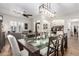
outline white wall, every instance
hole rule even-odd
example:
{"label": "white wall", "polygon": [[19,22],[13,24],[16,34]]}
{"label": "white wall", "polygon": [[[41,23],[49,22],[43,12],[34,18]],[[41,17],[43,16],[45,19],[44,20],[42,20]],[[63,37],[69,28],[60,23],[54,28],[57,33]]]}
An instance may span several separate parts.
{"label": "white wall", "polygon": [[[43,29],[43,24],[46,23],[48,24],[48,28],[47,31],[50,32],[51,28],[50,29],[51,25],[53,26],[54,25],[64,25],[64,20],[62,19],[52,19],[48,17],[43,17],[39,16],[35,18],[34,17],[34,21],[33,18],[32,18],[18,17],[9,15],[1,13],[0,14],[1,15],[3,15],[3,21],[4,31],[6,31],[6,32],[11,30],[10,27],[11,26],[10,22],[13,21],[19,22],[22,23],[28,23],[28,30],[36,31],[35,30],[35,25],[34,25],[36,21],[37,23],[37,20],[40,20],[41,25],[40,26],[40,32],[46,31],[44,30]],[[23,27],[22,30],[25,30]],[[52,23],[53,24],[51,24],[51,23]],[[18,30],[17,29],[17,31],[18,31]]]}
{"label": "white wall", "polygon": [[64,19],[54,19],[52,22],[52,26],[63,25],[64,25]]}
{"label": "white wall", "polygon": [[[35,24],[36,22],[40,22],[40,28],[38,29],[40,33],[41,32],[48,32],[48,35],[50,35],[51,31],[51,27],[54,26],[60,25],[64,25],[64,19],[55,19],[47,17],[41,15],[41,16],[35,18],[34,21],[34,33],[35,31]],[[43,26],[43,24],[48,24],[48,29],[45,29],[44,31]]]}
{"label": "white wall", "polygon": [[[50,21],[48,20],[51,20],[47,17],[40,15],[42,16],[36,16],[38,17],[34,18],[34,23],[33,21],[34,26],[34,30],[33,30],[35,33],[35,24],[36,22],[40,22],[39,28],[38,31],[39,33],[43,32],[41,33],[48,32],[50,35]],[[43,24],[47,24],[48,25],[48,29],[43,29]]]}
{"label": "white wall", "polygon": [[[6,32],[11,30],[10,25],[11,27],[11,23],[9,22],[13,21],[18,22],[25,24],[23,23],[28,23],[28,30],[32,29],[31,26],[31,22],[29,18],[21,17],[17,17],[5,14],[1,13],[0,14],[1,15],[3,15],[3,31],[7,31]],[[25,30],[23,26],[22,30]],[[17,29],[17,31],[18,31],[18,30]]]}

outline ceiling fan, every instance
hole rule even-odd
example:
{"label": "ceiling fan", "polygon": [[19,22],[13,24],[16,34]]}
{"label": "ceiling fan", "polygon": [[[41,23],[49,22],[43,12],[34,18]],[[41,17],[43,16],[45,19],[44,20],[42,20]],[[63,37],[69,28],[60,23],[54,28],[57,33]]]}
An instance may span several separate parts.
{"label": "ceiling fan", "polygon": [[28,18],[30,16],[32,16],[32,14],[25,14],[28,12],[25,11],[13,10],[16,14],[21,15]]}
{"label": "ceiling fan", "polygon": [[22,16],[23,14],[23,16],[29,18],[27,17],[32,16],[32,14],[25,14],[28,12],[24,11],[23,12]]}
{"label": "ceiling fan", "polygon": [[23,13],[22,15],[28,18],[28,17],[33,15],[29,14],[25,14]]}

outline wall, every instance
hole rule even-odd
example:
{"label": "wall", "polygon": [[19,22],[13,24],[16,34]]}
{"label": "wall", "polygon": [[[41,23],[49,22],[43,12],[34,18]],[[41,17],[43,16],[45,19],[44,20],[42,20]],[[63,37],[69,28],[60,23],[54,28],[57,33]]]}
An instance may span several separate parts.
{"label": "wall", "polygon": [[62,19],[54,19],[52,22],[52,26],[63,25],[64,25],[64,20]]}
{"label": "wall", "polygon": [[[40,26],[38,27],[41,27],[37,30],[40,32],[48,32],[48,35],[50,35],[51,31],[51,27],[54,26],[60,25],[64,25],[64,19],[55,19],[47,17],[41,15],[41,16],[35,18],[34,21],[34,30],[33,30],[35,33],[35,24],[36,22],[40,22]],[[48,29],[44,30],[43,28],[43,24],[48,24]]]}
{"label": "wall", "polygon": [[[11,27],[11,23],[9,22],[13,21],[18,22],[25,24],[23,23],[28,23],[28,30],[32,29],[30,23],[31,25],[31,22],[29,18],[21,17],[16,17],[14,16],[1,13],[0,14],[1,15],[3,15],[3,31],[5,31],[6,32],[11,30],[10,25]],[[24,31],[25,30],[23,26],[22,30]],[[17,32],[19,31],[17,30],[16,30]]]}
{"label": "wall", "polygon": [[[77,29],[78,30],[78,35],[79,35],[79,18],[78,17],[76,17],[77,15],[74,15],[74,16],[68,16],[68,18],[65,18],[65,23],[64,23],[64,31],[65,33],[68,33],[68,39],[70,39],[71,36],[71,33],[72,33],[72,35],[74,35],[74,26],[76,26]],[[78,37],[79,37],[79,36]],[[79,39],[79,38],[78,39]]]}
{"label": "wall", "polygon": [[[43,17],[39,16],[35,18],[34,17],[34,21],[33,18],[27,18],[23,17],[25,18],[21,17],[17,17],[5,14],[1,13],[0,14],[1,15],[3,15],[3,21],[4,31],[6,31],[6,32],[11,30],[10,27],[11,26],[10,22],[13,21],[19,22],[22,23],[28,23],[28,30],[33,30],[31,31],[35,32],[35,22],[38,22],[40,20],[41,25],[40,26],[40,32],[46,31],[44,29],[43,31],[43,24],[46,23],[48,24],[48,30],[47,31],[50,32],[51,28],[49,27],[56,25],[64,25],[64,20],[62,19],[51,19],[47,17]],[[22,30],[25,30],[23,27]],[[51,24],[52,22],[52,26]],[[18,30],[17,31],[18,33]]]}
{"label": "wall", "polygon": [[[35,18],[34,19],[34,23],[33,21],[34,26],[33,30],[35,33],[35,24],[36,22],[40,22],[39,29],[37,29],[39,33],[43,32],[41,33],[46,32],[50,33],[50,21],[48,20],[51,20],[47,17],[40,15]],[[47,24],[48,26],[48,28],[47,29],[43,29],[43,24]]]}

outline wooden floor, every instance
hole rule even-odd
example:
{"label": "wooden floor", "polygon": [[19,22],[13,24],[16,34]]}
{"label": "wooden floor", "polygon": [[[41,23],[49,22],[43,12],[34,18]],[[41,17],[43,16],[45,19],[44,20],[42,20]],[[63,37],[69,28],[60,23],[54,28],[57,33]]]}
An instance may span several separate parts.
{"label": "wooden floor", "polygon": [[12,55],[10,45],[7,40],[6,43],[6,44],[3,48],[0,54],[0,56],[11,56]]}
{"label": "wooden floor", "polygon": [[[78,36],[73,36],[75,37],[71,37],[68,41],[68,48],[66,52],[65,50],[65,55],[63,56],[79,56],[79,41],[77,37]],[[0,54],[2,56],[10,56],[11,54],[11,52],[10,45],[7,43],[4,48],[3,48],[1,53]]]}
{"label": "wooden floor", "polygon": [[75,37],[71,37],[68,41],[68,49],[65,53],[65,56],[79,56],[79,41],[77,36],[73,36]]}

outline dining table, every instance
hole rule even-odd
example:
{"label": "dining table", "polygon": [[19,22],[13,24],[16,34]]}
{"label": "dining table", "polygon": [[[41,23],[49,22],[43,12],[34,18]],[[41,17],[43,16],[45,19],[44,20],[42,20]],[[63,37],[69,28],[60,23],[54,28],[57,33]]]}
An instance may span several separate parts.
{"label": "dining table", "polygon": [[[18,40],[19,46],[20,47],[22,48],[20,49],[25,48],[27,50],[28,50],[30,56],[41,56],[41,50],[48,47],[49,37],[45,38],[41,38],[39,39],[35,38],[31,37],[33,38],[20,39]],[[42,50],[43,53],[46,49],[47,52],[46,48],[43,52]],[[59,39],[61,39],[60,37]],[[61,42],[60,43],[61,45]],[[62,49],[63,49],[63,48],[62,47]]]}
{"label": "dining table", "polygon": [[29,53],[29,56],[37,56],[38,55],[39,57],[40,52],[39,48],[36,47],[27,42],[23,39],[19,39],[18,42],[20,49],[21,51],[24,47]]}

